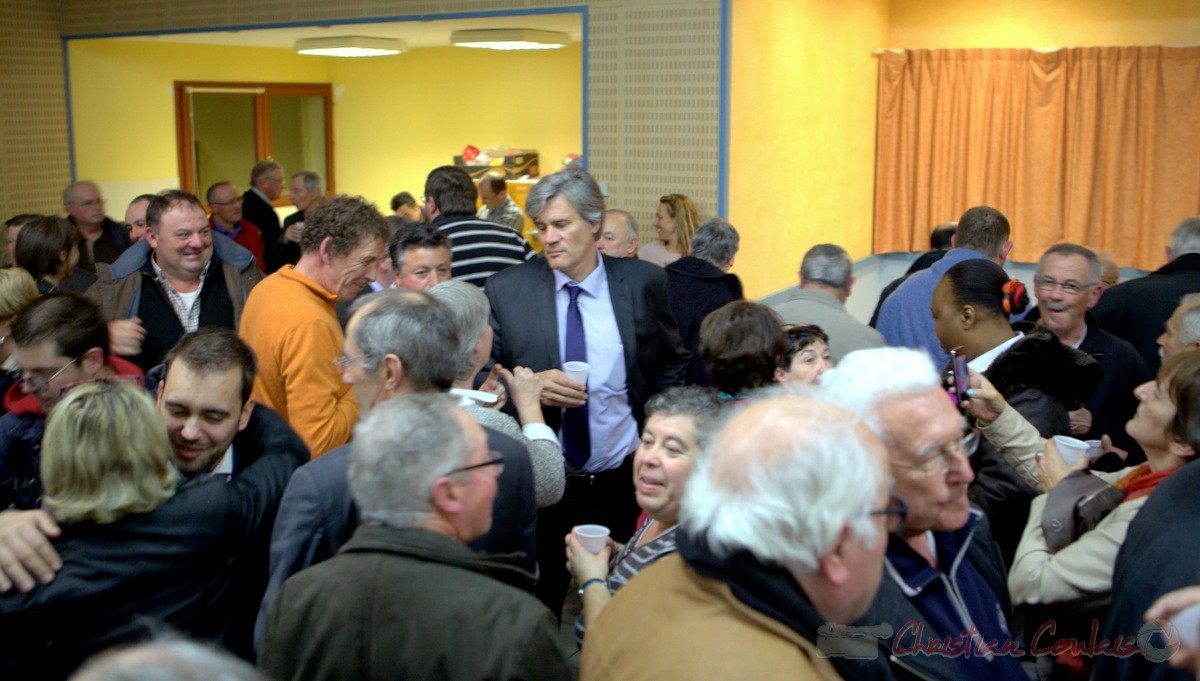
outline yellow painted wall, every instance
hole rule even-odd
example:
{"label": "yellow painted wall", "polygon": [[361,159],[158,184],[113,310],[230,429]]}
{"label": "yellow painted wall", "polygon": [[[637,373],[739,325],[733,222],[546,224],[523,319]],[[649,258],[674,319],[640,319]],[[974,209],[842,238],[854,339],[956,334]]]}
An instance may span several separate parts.
{"label": "yellow painted wall", "polygon": [[[78,176],[106,184],[135,186],[138,182],[178,176],[172,83],[177,80],[305,82],[334,83],[335,172],[338,192],[364,195],[386,212],[391,195],[403,189],[420,196],[425,175],[434,167],[448,163],[468,143],[481,147],[497,144],[540,149],[543,174],[558,169],[563,154],[582,151],[581,49],[578,45],[550,52],[503,53],[452,48],[422,48],[394,58],[350,60],[299,56],[288,50],[161,43],[120,39],[70,41],[71,90]],[[124,213],[110,195],[109,215]],[[250,167],[233,180],[244,188]]]}
{"label": "yellow painted wall", "polygon": [[[314,60],[280,49],[223,47],[112,39],[70,41],[70,84],[78,177],[105,183],[135,182],[139,180],[178,177],[173,81],[224,81],[329,82],[331,68],[325,60]],[[231,178],[240,185],[248,181],[249,171],[246,167],[243,177]],[[110,205],[110,214],[118,212]]]}
{"label": "yellow painted wall", "polygon": [[1069,47],[1127,45],[1193,45],[1200,41],[1200,1],[1188,0],[892,0],[888,48]]}
{"label": "yellow painted wall", "polygon": [[335,93],[335,130],[338,183],[341,190],[364,194],[384,208],[396,192],[405,190],[420,198],[426,176],[434,167],[450,164],[468,143],[481,149],[496,145],[539,150],[542,175],[559,170],[564,154],[582,151],[582,53],[579,44],[556,50],[525,52],[501,52],[448,47],[415,49],[392,60],[342,60],[335,65],[334,82],[345,87],[340,97]]}
{"label": "yellow painted wall", "polygon": [[876,90],[876,64],[871,52],[885,43],[887,32],[888,0],[734,0],[732,10],[730,209],[729,219],[741,232],[741,246],[733,271],[743,279],[748,297],[759,297],[795,284],[800,259],[810,246],[827,241],[843,245],[855,259],[870,254],[872,234]]}

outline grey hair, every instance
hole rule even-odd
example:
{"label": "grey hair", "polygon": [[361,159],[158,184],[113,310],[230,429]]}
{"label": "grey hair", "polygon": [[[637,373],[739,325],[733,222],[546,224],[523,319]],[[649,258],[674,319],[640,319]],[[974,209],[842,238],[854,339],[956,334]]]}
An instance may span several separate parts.
{"label": "grey hair", "polygon": [[256,162],[251,170],[250,179],[250,186],[255,186],[258,180],[267,174],[276,170],[283,170],[282,164],[272,159],[266,159]]}
{"label": "grey hair", "polygon": [[465,463],[469,455],[470,444],[456,415],[455,403],[448,395],[431,393],[409,393],[388,399],[375,406],[355,427],[349,466],[349,483],[353,497],[359,508],[362,521],[379,523],[395,528],[418,527],[427,519],[432,510],[430,490],[437,479]]}
{"label": "grey hair", "polygon": [[1095,252],[1081,245],[1072,243],[1060,243],[1052,246],[1043,253],[1039,260],[1036,273],[1040,275],[1044,267],[1047,258],[1053,254],[1061,257],[1076,256],[1082,257],[1087,261],[1089,281],[1085,283],[1090,286],[1100,283],[1102,274],[1102,265]]}
{"label": "grey hair", "polygon": [[639,226],[633,215],[627,211],[620,209],[613,208],[608,209],[604,212],[605,220],[611,215],[619,215],[625,218],[628,228],[628,232],[626,244],[631,243],[639,238]]}
{"label": "grey hair", "polygon": [[292,174],[290,179],[302,178],[306,191],[315,191],[323,194],[325,190],[323,180],[320,174],[315,171],[309,170],[302,170]]}
{"label": "grey hair", "polygon": [[817,283],[837,289],[848,289],[851,283],[852,269],[852,262],[846,250],[840,246],[833,244],[819,244],[809,249],[803,257],[800,268],[800,275],[805,283]]}
{"label": "grey hair", "polygon": [[215,646],[167,636],[161,639],[124,648],[109,649],[93,657],[71,677],[71,681],[269,681],[248,663]]}
{"label": "grey hair", "polygon": [[1169,250],[1173,259],[1182,255],[1192,253],[1200,253],[1200,216],[1193,216],[1185,219],[1173,230],[1169,244]]}
{"label": "grey hair", "polygon": [[605,210],[603,195],[595,179],[586,171],[576,165],[570,165],[560,171],[544,177],[530,190],[526,200],[526,213],[534,222],[540,216],[548,202],[556,196],[561,196],[568,201],[584,220],[595,226],[602,224]]}
{"label": "grey hair", "polygon": [[97,194],[100,194],[98,185],[91,181],[78,181],[70,184],[65,187],[62,194],[63,204],[66,205],[73,205],[75,199],[76,189],[81,186],[86,185],[96,188]]}
{"label": "grey hair", "polygon": [[908,348],[888,347],[854,351],[845,356],[837,366],[821,375],[819,382],[828,401],[859,415],[883,442],[888,444],[891,440],[878,415],[881,406],[896,400],[919,395],[941,386],[940,377],[930,357],[924,351]]}
{"label": "grey hair", "polygon": [[736,229],[727,221],[721,218],[712,218],[702,223],[693,236],[690,243],[693,256],[707,261],[723,269],[735,256],[739,248],[740,237]]}
{"label": "grey hair", "polygon": [[427,293],[404,289],[390,289],[362,297],[351,307],[351,314],[358,317],[352,339],[364,355],[362,365],[364,372],[371,374],[378,371],[380,362],[388,353],[397,356],[403,365],[408,388],[415,391],[448,391],[457,377],[459,368],[458,343],[459,337],[454,317],[447,307]]}
{"label": "grey hair", "polygon": [[487,327],[490,313],[490,305],[486,297],[478,287],[460,280],[450,280],[437,284],[429,289],[428,293],[448,308],[454,318],[458,336],[459,369],[458,374],[460,378],[471,372],[474,367],[472,356],[474,348]]}
{"label": "grey hair", "polygon": [[1179,339],[1182,344],[1187,345],[1191,345],[1200,340],[1200,305],[1194,302],[1190,303],[1181,302],[1179,307],[1180,313],[1178,320]]}
{"label": "grey hair", "polygon": [[690,536],[698,538],[720,557],[744,549],[762,561],[779,564],[804,575],[815,571],[847,525],[868,547],[878,541],[869,513],[884,474],[878,458],[870,450],[880,446],[853,413],[816,400],[792,396],[766,398],[735,413],[711,444],[706,454],[696,461],[681,503],[680,524]]}
{"label": "grey hair", "polygon": [[697,444],[702,450],[706,448],[721,422],[723,404],[714,389],[693,385],[671,387],[651,397],[646,403],[645,410],[647,419],[656,415],[670,416],[677,415],[689,417],[693,423]]}

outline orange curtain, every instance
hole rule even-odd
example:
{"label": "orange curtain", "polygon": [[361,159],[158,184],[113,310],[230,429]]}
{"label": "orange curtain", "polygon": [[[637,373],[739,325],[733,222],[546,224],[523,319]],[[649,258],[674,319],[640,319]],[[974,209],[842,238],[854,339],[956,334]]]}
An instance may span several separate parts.
{"label": "orange curtain", "polygon": [[875,252],[927,250],[929,231],[939,223],[954,220],[969,206],[984,204],[1000,209],[1012,223],[1015,261],[1035,261],[1051,244],[1068,241],[1111,250],[1121,265],[1153,270],[1164,262],[1163,250],[1171,231],[1183,218],[1200,213],[1200,47],[1066,48],[1050,52],[1016,49],[914,50],[881,54],[878,87]]}

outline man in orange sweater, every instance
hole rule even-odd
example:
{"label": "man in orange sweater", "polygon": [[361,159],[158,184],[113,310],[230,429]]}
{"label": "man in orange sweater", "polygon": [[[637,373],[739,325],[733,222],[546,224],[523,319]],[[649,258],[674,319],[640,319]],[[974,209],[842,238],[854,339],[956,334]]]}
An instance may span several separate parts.
{"label": "man in orange sweater", "polygon": [[253,399],[280,412],[303,439],[315,457],[347,442],[359,411],[351,388],[340,381],[340,366],[363,357],[340,357],[344,336],[334,308],[339,300],[352,300],[375,276],[378,262],[385,257],[385,245],[389,232],[388,224],[374,206],[361,197],[337,196],[315,207],[307,217],[301,240],[301,258],[295,266],[288,265],[263,280],[253,291],[246,304],[239,332],[259,357],[260,369],[253,388]]}

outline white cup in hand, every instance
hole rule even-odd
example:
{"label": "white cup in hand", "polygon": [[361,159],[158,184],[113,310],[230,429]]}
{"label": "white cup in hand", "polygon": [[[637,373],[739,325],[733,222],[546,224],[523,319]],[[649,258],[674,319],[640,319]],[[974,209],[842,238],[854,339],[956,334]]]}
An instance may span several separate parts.
{"label": "white cup in hand", "polygon": [[590,366],[587,362],[575,361],[564,362],[562,369],[565,375],[570,379],[578,382],[587,385],[587,379]]}
{"label": "white cup in hand", "polygon": [[1073,466],[1079,458],[1084,456],[1088,453],[1089,447],[1088,443],[1068,436],[1061,435],[1057,435],[1052,438],[1058,451],[1065,463],[1069,466]]}
{"label": "white cup in hand", "polygon": [[1200,650],[1200,603],[1184,609],[1171,618],[1170,623],[1177,630],[1181,643],[1193,650]]}
{"label": "white cup in hand", "polygon": [[597,554],[606,546],[610,531],[607,527],[600,525],[589,524],[576,526],[573,531],[579,542],[584,549],[593,554]]}

